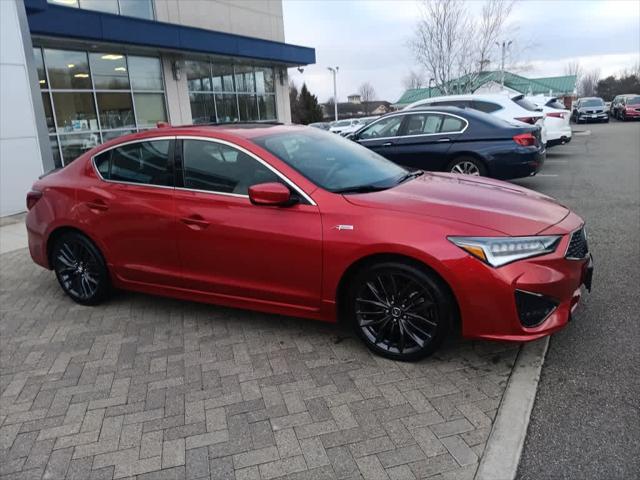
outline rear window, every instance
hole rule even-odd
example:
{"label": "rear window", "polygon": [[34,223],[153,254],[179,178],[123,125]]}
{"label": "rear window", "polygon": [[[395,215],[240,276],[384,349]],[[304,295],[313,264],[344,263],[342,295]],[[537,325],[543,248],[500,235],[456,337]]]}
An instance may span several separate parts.
{"label": "rear window", "polygon": [[96,166],[104,178],[114,181],[153,185],[170,186],[173,182],[173,175],[169,165],[169,147],[170,143],[167,139],[134,143],[115,148],[96,158]]}
{"label": "rear window", "polygon": [[501,109],[501,106],[492,102],[476,100],[472,102],[472,108],[487,113],[491,113]]}
{"label": "rear window", "polygon": [[566,109],[566,106],[561,102],[557,99],[550,99],[545,105],[548,107],[558,109]]}
{"label": "rear window", "polygon": [[540,111],[540,109],[532,102],[528,100],[523,96],[517,96],[512,99],[512,101],[519,105],[521,107],[529,111]]}

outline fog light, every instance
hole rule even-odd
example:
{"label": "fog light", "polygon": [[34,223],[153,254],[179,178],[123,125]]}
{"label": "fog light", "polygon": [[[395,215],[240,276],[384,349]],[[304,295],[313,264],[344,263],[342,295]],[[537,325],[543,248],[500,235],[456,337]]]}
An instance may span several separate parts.
{"label": "fog light", "polygon": [[516,290],[515,295],[516,304],[521,324],[526,327],[534,327],[542,323],[558,306],[558,302],[544,295],[520,290]]}

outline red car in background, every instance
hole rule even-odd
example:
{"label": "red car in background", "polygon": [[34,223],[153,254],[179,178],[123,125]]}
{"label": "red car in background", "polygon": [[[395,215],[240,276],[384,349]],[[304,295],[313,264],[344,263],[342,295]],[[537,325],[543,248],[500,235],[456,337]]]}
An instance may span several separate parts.
{"label": "red car in background", "polygon": [[618,107],[619,116],[620,120],[626,121],[627,120],[640,119],[640,95],[629,95],[622,98]]}
{"label": "red car in background", "polygon": [[592,268],[582,219],[551,198],[511,184],[485,178],[407,170],[342,137],[308,127],[257,124],[210,127],[167,127],[122,137],[91,150],[67,166],[38,180],[27,197],[29,246],[33,261],[54,271],[62,288],[74,301],[92,306],[106,299],[112,287],[205,302],[333,322],[343,318],[352,324],[366,345],[376,353],[398,360],[414,360],[432,353],[455,327],[468,337],[520,341],[536,339],[565,327],[579,299],[583,283],[590,288]]}

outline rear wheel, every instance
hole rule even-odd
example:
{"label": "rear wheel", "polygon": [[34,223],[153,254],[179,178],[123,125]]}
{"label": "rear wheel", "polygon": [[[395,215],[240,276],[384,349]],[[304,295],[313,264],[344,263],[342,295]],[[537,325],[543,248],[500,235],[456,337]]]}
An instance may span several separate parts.
{"label": "rear wheel", "polygon": [[452,300],[438,278],[427,271],[402,262],[386,262],[369,266],[359,272],[351,285],[348,297],[350,316],[357,334],[372,351],[382,356],[396,360],[407,361],[414,361],[430,355],[440,346],[450,328],[455,309]]}
{"label": "rear wheel", "polygon": [[472,157],[465,156],[454,159],[447,168],[449,172],[453,173],[477,176],[486,176],[487,172],[486,168],[483,163]]}
{"label": "rear wheel", "polygon": [[78,303],[85,305],[96,305],[107,297],[111,290],[107,267],[101,254],[95,245],[85,236],[77,232],[69,232],[56,239],[52,253],[52,263],[58,281],[66,294]]}

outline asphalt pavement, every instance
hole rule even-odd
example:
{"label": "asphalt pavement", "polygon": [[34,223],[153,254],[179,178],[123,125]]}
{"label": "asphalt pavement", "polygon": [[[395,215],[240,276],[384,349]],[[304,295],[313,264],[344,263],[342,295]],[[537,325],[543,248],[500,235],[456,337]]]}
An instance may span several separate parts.
{"label": "asphalt pavement", "polygon": [[583,217],[586,221],[590,246],[595,262],[593,292],[585,295],[569,327],[552,336],[542,374],[517,477],[521,480],[592,479],[640,479],[640,143],[640,122],[628,123],[612,121],[608,124],[575,125],[574,129],[579,131],[570,144],[549,149],[546,163],[538,176],[521,180],[516,183],[553,196]]}

